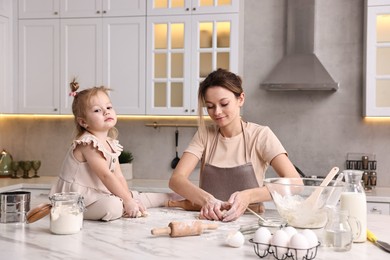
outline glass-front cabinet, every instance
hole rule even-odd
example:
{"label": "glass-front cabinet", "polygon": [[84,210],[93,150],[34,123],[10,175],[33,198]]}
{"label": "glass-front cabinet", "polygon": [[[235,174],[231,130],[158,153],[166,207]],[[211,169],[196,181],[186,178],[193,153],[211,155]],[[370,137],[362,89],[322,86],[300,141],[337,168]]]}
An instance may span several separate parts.
{"label": "glass-front cabinet", "polygon": [[[148,1],[148,12],[152,6],[156,9],[161,8],[158,15],[147,17],[147,31],[148,35],[147,50],[147,114],[166,115],[197,115],[197,93],[199,84],[209,73],[218,68],[223,68],[238,73],[238,13],[219,13],[219,6],[228,3],[232,6],[235,1],[174,1],[164,1]],[[202,13],[202,14],[188,13],[184,15],[172,15],[172,9],[185,7],[192,2],[196,2],[197,5],[205,5],[212,6],[215,14]],[[167,15],[162,15],[167,8]]]}
{"label": "glass-front cabinet", "polygon": [[147,15],[167,15],[180,14],[197,13],[199,14],[214,13],[217,11],[219,13],[231,13],[238,12],[239,8],[239,0],[149,0],[147,8]]}
{"label": "glass-front cabinet", "polygon": [[390,0],[371,0],[366,2],[366,31],[365,78],[365,105],[364,116],[371,117],[369,116],[376,117],[390,116]]}

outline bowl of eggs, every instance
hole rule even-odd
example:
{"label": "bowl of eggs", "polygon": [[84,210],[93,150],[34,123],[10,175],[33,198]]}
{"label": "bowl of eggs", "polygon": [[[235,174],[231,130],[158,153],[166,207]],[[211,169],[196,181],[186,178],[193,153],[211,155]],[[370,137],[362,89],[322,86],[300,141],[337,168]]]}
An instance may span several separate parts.
{"label": "bowl of eggs", "polygon": [[288,225],[297,228],[311,228],[315,229],[324,227],[327,221],[328,212],[328,208],[336,206],[341,195],[341,193],[344,187],[344,183],[340,181],[336,181],[332,180],[327,186],[321,186],[322,179],[304,178],[268,178],[264,180],[264,184],[270,192],[273,201],[280,216],[286,221]]}
{"label": "bowl of eggs", "polygon": [[317,249],[320,244],[316,235],[311,229],[304,229],[299,231],[293,227],[289,226],[279,229],[272,234],[270,230],[266,227],[261,227],[256,230],[253,238],[248,241],[254,244],[254,252],[261,258],[265,257],[269,254],[273,255],[276,259],[281,260],[291,256],[294,259],[303,259],[310,260],[315,258],[317,254]]}

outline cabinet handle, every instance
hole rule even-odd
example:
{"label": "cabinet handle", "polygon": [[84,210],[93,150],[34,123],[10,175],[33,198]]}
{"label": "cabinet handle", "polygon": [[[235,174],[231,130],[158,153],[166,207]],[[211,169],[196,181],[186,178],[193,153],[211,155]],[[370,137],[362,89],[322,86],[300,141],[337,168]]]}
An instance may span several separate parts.
{"label": "cabinet handle", "polygon": [[105,10],[104,9],[103,14],[106,14],[108,12]]}
{"label": "cabinet handle", "polygon": [[55,112],[59,110],[56,108],[53,109]]}
{"label": "cabinet handle", "polygon": [[187,113],[188,113],[188,109],[185,109],[184,112]]}
{"label": "cabinet handle", "polygon": [[100,11],[96,11],[97,14],[100,14]]}
{"label": "cabinet handle", "polygon": [[58,15],[58,14],[57,10],[55,13],[54,11],[54,15]]}
{"label": "cabinet handle", "polygon": [[374,208],[371,209],[371,213],[376,214],[382,214],[382,211],[374,207]]}
{"label": "cabinet handle", "polygon": [[195,112],[195,109],[192,109],[191,112]]}
{"label": "cabinet handle", "polygon": [[186,7],[185,11],[189,11],[191,9],[187,8]]}
{"label": "cabinet handle", "polygon": [[196,11],[196,7],[193,7],[192,10],[195,11]]}

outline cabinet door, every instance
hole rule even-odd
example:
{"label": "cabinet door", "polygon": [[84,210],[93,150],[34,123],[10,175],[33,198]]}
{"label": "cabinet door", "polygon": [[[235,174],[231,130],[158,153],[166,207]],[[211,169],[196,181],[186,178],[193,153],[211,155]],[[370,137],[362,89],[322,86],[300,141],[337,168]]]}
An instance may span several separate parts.
{"label": "cabinet door", "polygon": [[204,80],[207,75],[218,68],[222,68],[238,74],[238,46],[239,42],[238,31],[238,14],[224,15],[192,15],[192,34],[193,38],[192,45],[192,52],[191,57],[192,61],[191,70],[191,98],[191,109],[192,113],[197,112],[197,93],[200,82]]}
{"label": "cabinet door", "polygon": [[104,85],[114,89],[110,94],[115,109],[118,114],[145,114],[145,18],[141,17],[127,17],[123,18],[103,18],[103,79]]}
{"label": "cabinet door", "polygon": [[3,112],[8,112],[8,113],[13,111],[12,106],[12,90],[11,71],[12,66],[11,59],[11,46],[10,41],[11,37],[9,25],[9,19],[5,17],[0,16],[0,57],[2,57],[0,60],[0,112],[5,113]]}
{"label": "cabinet door", "polygon": [[59,102],[59,21],[55,19],[47,19],[43,20],[19,20],[19,74],[19,113],[37,113],[58,114]]}
{"label": "cabinet door", "polygon": [[0,16],[6,17],[10,18],[12,15],[12,5],[11,1],[13,0],[0,0]]}
{"label": "cabinet door", "polygon": [[390,33],[390,6],[380,6],[376,7],[367,7],[366,34],[366,59],[365,92],[365,116],[390,116]]}
{"label": "cabinet door", "polygon": [[199,14],[222,13],[239,13],[239,0],[148,0],[147,13],[149,15],[174,15]]}
{"label": "cabinet door", "polygon": [[201,14],[220,13],[238,13],[239,11],[239,0],[192,0],[191,6],[192,14]]}
{"label": "cabinet door", "polygon": [[147,15],[181,15],[190,14],[191,12],[191,0],[148,0],[147,7]]}
{"label": "cabinet door", "polygon": [[60,0],[19,0],[18,5],[18,14],[20,19],[27,18],[58,18],[59,16],[60,4],[59,5]]}
{"label": "cabinet door", "polygon": [[91,17],[101,17],[103,12],[102,7],[102,1],[104,0],[61,0],[60,3],[60,14],[62,18],[70,18]]}
{"label": "cabinet door", "polygon": [[190,115],[191,67],[191,34],[191,16],[156,16],[148,18],[147,27],[148,36],[147,49],[147,114],[174,115]]}
{"label": "cabinet door", "polygon": [[103,15],[112,17],[115,16],[145,16],[146,14],[146,1],[144,0],[104,0],[103,3]]}
{"label": "cabinet door", "polygon": [[61,19],[61,91],[60,95],[61,101],[61,114],[67,114],[71,113],[71,106],[73,98],[69,96],[70,89],[69,85],[74,77],[79,84],[81,89],[102,85],[102,18],[91,18],[89,19]]}

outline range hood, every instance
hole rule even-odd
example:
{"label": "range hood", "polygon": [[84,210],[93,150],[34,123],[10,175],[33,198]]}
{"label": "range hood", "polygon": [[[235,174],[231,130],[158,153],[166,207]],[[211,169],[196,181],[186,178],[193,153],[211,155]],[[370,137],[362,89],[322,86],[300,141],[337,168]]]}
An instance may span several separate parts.
{"label": "range hood", "polygon": [[285,51],[285,55],[266,78],[261,87],[267,90],[274,91],[303,90],[329,90],[334,91],[338,89],[339,83],[335,82],[314,52],[315,38],[315,4],[316,0],[285,0],[287,7],[287,33]]}

